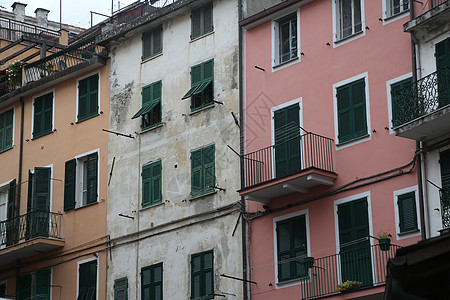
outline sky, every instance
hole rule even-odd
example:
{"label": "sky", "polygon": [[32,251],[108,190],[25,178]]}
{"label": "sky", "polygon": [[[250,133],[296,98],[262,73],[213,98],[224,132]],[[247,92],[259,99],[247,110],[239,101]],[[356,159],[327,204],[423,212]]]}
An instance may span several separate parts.
{"label": "sky", "polygon": [[[35,16],[34,12],[36,8],[42,8],[50,10],[49,16],[49,20],[59,22],[60,18],[60,1],[62,2],[62,22],[67,24],[74,25],[79,27],[88,28],[91,26],[91,15],[90,11],[107,15],[111,15],[111,6],[113,2],[114,11],[118,10],[119,7],[123,7],[137,1],[135,0],[125,0],[121,1],[117,0],[20,0],[16,0],[19,2],[26,4],[25,13],[29,16]],[[13,0],[0,0],[0,9],[12,12],[12,9],[11,5],[16,1]],[[106,18],[99,15],[93,14],[93,24],[99,23]]]}

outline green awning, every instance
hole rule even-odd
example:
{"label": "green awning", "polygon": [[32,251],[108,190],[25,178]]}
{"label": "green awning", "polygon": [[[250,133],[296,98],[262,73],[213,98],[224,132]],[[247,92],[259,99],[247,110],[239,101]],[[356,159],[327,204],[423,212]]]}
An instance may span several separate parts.
{"label": "green awning", "polygon": [[212,82],[212,80],[210,79],[206,80],[208,81],[203,82],[193,94],[198,94],[204,91]]}
{"label": "green awning", "polygon": [[183,100],[189,98],[193,95],[194,95],[196,90],[201,84],[197,84],[193,86],[192,86],[190,90],[181,98]]}
{"label": "green awning", "polygon": [[133,115],[132,119],[138,118],[139,117],[151,111],[159,102],[160,101],[152,101],[148,103],[145,103],[139,111],[134,115]]}

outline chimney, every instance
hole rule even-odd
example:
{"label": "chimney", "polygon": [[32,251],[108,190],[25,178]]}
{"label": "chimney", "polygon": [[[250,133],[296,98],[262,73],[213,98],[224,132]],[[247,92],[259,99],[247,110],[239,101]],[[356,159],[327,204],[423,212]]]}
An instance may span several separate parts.
{"label": "chimney", "polygon": [[28,5],[23,3],[18,2],[14,2],[12,5],[14,17],[16,20],[21,21],[23,22],[25,18],[25,7]]}
{"label": "chimney", "polygon": [[48,14],[50,11],[46,9],[41,8],[37,8],[35,11],[35,13],[37,21],[38,26],[43,27],[47,27],[48,23]]}

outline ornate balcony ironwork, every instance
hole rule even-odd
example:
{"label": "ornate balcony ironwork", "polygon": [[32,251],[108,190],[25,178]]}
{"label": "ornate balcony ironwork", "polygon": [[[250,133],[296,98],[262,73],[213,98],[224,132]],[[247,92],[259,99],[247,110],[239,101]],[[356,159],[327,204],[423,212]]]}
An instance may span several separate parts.
{"label": "ornate balcony ironwork", "polygon": [[441,208],[442,222],[443,228],[449,228],[450,226],[450,189],[445,188],[440,191],[441,197]]}

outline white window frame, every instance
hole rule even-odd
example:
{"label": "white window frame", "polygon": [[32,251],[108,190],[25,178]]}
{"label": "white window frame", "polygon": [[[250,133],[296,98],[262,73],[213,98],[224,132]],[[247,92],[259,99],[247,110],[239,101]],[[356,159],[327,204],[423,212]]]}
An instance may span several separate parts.
{"label": "white window frame", "polygon": [[92,204],[86,204],[84,200],[82,195],[83,191],[84,175],[84,169],[85,161],[87,160],[87,156],[91,154],[97,153],[98,160],[97,163],[97,199],[96,203],[100,202],[99,201],[100,176],[100,148],[95,149],[76,156],[73,158],[77,160],[76,161],[75,196],[75,209],[83,207]]}
{"label": "white window frame", "polygon": [[408,5],[408,9],[403,9],[404,2],[405,3],[411,4],[408,2],[411,0],[399,0],[400,6],[400,12],[396,14],[393,14],[393,1],[395,0],[383,0],[382,2],[383,18],[383,25],[385,25],[395,21],[408,15],[405,13],[409,12],[410,6],[411,5]]}
{"label": "white window frame", "polygon": [[[394,191],[393,195],[395,215],[395,221],[396,239],[399,240],[408,238],[416,236],[419,236],[421,232],[419,206],[418,185],[413,186]],[[416,231],[401,233],[399,224],[400,222],[399,216],[398,197],[404,194],[410,193],[411,192],[415,192],[416,217],[418,230]]]}
{"label": "white window frame", "polygon": [[[334,201],[334,207],[335,229],[336,253],[339,253],[340,247],[339,233],[338,206],[339,205],[356,200],[364,198],[367,198],[368,209],[367,209],[369,225],[369,235],[373,237],[373,225],[371,203],[371,191],[367,191],[362,193],[354,195],[340,199]],[[338,282],[341,284],[342,280],[340,256],[337,257],[337,262]],[[371,254],[372,274],[372,278],[376,278],[376,269],[377,265],[375,263],[373,254]],[[372,238],[369,238],[370,245],[373,246],[374,242]]]}
{"label": "white window frame", "polygon": [[[295,10],[277,17],[277,19],[272,21],[272,71],[276,71],[301,61],[300,38],[300,9]],[[280,21],[285,18],[296,13],[297,29],[297,57],[283,62],[280,61],[280,50],[279,52],[280,46]]]}
{"label": "white window frame", "polygon": [[[274,113],[277,111],[286,107],[297,104],[299,105],[299,126],[303,128],[302,107],[302,97],[295,99],[278,105],[274,107],[271,107],[270,111],[271,115],[271,145],[275,145],[275,134]],[[276,177],[275,171],[276,173],[275,166],[275,151],[272,151],[272,178]],[[302,154],[301,159],[301,167],[303,170],[304,166],[304,157]],[[303,143],[300,145],[301,149],[301,153],[305,153],[303,151]]]}
{"label": "white window frame", "polygon": [[[31,125],[31,135],[33,140],[34,138],[33,134],[34,130],[34,124],[35,102],[36,98],[38,98],[47,94],[52,93],[53,97],[52,102],[52,131],[56,130],[55,129],[55,89],[52,89],[34,96],[33,97],[32,106]],[[43,135],[36,137],[38,138],[42,136]]]}
{"label": "white window frame", "polygon": [[[341,27],[341,2],[342,0],[332,0],[333,22],[333,35],[334,47],[347,43],[365,35],[365,27],[364,0],[360,0],[361,12],[361,32],[354,32],[354,24],[352,26],[352,34],[345,37],[341,37],[342,32]],[[352,23],[354,23],[354,15],[352,13]],[[352,6],[352,12],[353,10],[353,4]]]}
{"label": "white window frame", "polygon": [[77,262],[77,278],[76,295],[76,299],[78,299],[79,293],[79,278],[80,274],[79,273],[80,265],[93,261],[97,261],[96,280],[96,298],[94,299],[98,299],[99,287],[99,264],[98,253],[94,253],[95,257],[87,259],[80,261]]}
{"label": "white window frame", "polygon": [[299,211],[277,217],[273,218],[273,227],[274,259],[274,265],[275,283],[276,281],[275,288],[277,289],[294,286],[294,285],[298,285],[302,282],[306,282],[304,278],[300,278],[284,282],[278,282],[278,274],[277,241],[277,237],[276,226],[278,222],[297,217],[305,214],[306,231],[307,245],[307,255],[311,257],[311,245],[309,221],[309,209],[305,209],[300,211]]}
{"label": "white window frame", "polygon": [[76,122],[80,122],[87,120],[85,119],[81,120],[81,121],[78,119],[79,101],[79,83],[80,81],[92,76],[96,74],[98,74],[98,93],[97,97],[98,109],[97,113],[100,114],[101,110],[102,112],[101,105],[101,101],[100,103],[101,97],[101,75],[100,71],[97,70],[84,76],[77,79],[76,88],[76,107],[75,118]]}
{"label": "white window frame", "polygon": [[391,91],[391,85],[409,78],[412,78],[412,72],[405,74],[390,80],[386,81],[387,100],[388,110],[389,134],[395,134],[393,128],[392,117],[393,119],[392,110],[393,106],[392,102]]}

